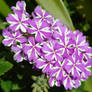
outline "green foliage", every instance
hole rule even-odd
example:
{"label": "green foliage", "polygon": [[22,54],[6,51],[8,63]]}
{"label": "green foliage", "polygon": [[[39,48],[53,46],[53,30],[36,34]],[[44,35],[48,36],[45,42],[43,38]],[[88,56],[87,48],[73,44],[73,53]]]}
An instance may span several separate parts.
{"label": "green foliage", "polygon": [[92,76],[90,76],[88,80],[85,81],[85,85],[84,89],[88,91],[88,92],[92,92]]}
{"label": "green foliage", "polygon": [[10,62],[4,60],[6,59],[3,58],[1,59],[0,60],[0,76],[4,74],[10,70],[13,66]]}
{"label": "green foliage", "polygon": [[10,91],[12,87],[12,82],[8,80],[6,81],[1,80],[1,88],[2,88],[4,92],[10,92]]}
{"label": "green foliage", "polygon": [[8,13],[12,12],[11,11],[9,8],[9,7],[4,0],[0,0],[0,14],[1,14],[5,17],[7,17]]}
{"label": "green foliage", "polygon": [[49,86],[46,78],[44,74],[40,76],[32,76],[32,79],[36,82],[34,83],[33,83],[31,87],[33,88],[32,92],[48,92]]}
{"label": "green foliage", "polygon": [[72,21],[66,8],[62,0],[47,0],[49,1],[45,0],[36,0],[38,4],[40,4],[44,9],[45,7],[45,11],[46,10],[50,13],[56,18],[57,18],[61,19],[63,23],[67,25],[67,27],[73,30],[74,30],[74,25],[73,27]]}

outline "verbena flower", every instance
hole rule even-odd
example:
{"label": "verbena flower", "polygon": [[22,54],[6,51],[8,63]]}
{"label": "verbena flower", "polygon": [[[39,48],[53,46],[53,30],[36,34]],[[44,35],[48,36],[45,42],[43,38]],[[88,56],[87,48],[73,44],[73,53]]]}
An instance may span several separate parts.
{"label": "verbena flower", "polygon": [[18,62],[22,62],[23,60],[27,60],[27,56],[25,55],[23,50],[24,46],[24,44],[20,44],[22,45],[15,45],[11,47],[13,48],[11,48],[14,53],[15,53],[14,57],[14,61],[15,60]]}
{"label": "verbena flower", "polygon": [[81,72],[85,71],[84,70],[84,66],[79,59],[80,58],[76,55],[72,56],[74,55],[70,56],[67,60],[67,65],[65,66],[67,71],[69,72],[67,73],[71,73],[71,75],[75,78],[80,78]]}
{"label": "verbena flower", "polygon": [[27,16],[21,13],[23,12],[19,11],[18,11],[14,14],[8,14],[8,17],[6,19],[9,24],[10,22],[10,26],[11,30],[17,31],[17,30],[21,29],[22,32],[26,32],[27,30],[28,22],[29,18],[25,17]]}
{"label": "verbena flower", "polygon": [[29,61],[35,60],[40,56],[40,52],[41,46],[40,47],[39,43],[36,43],[33,37],[29,37],[28,39],[28,43],[26,44],[25,45],[24,50],[25,54],[27,54]]}
{"label": "verbena flower", "polygon": [[60,87],[61,83],[62,82],[58,80],[57,81],[55,77],[50,77],[49,79],[49,83],[50,87],[56,86]]}
{"label": "verbena flower", "polygon": [[69,90],[67,89],[72,90],[73,86],[73,82],[71,77],[70,74],[66,74],[63,79],[63,84],[66,90]]}
{"label": "verbena flower", "polygon": [[8,17],[6,19],[7,21],[10,25],[11,30],[16,31],[20,29],[21,29],[22,32],[27,32],[28,22],[29,24],[29,18],[27,12],[26,14],[25,6],[26,6],[24,1],[19,1],[21,2],[18,1],[16,5],[16,7],[12,7],[12,8],[14,12],[14,14],[8,14]]}
{"label": "verbena flower", "polygon": [[57,20],[53,19],[53,20],[50,24],[49,22],[50,26],[50,29],[53,33],[57,31],[58,29],[59,31],[59,27],[61,24],[61,20],[59,19],[55,19]]}
{"label": "verbena flower", "polygon": [[38,20],[43,21],[49,23],[51,23],[53,19],[52,15],[50,14],[46,11],[41,8],[41,6],[37,6],[34,11],[33,13],[33,17]]}
{"label": "verbena flower", "polygon": [[35,61],[36,62],[36,66],[38,69],[42,69],[43,74],[44,73],[47,73],[48,74],[51,68],[52,68],[56,61],[55,60],[49,61],[45,59],[40,58]]}
{"label": "verbena flower", "polygon": [[32,21],[31,19],[30,25],[31,27],[28,32],[30,33],[28,34],[35,34],[35,39],[37,42],[41,42],[46,39],[49,39],[50,38],[52,34],[50,28],[49,30],[49,25],[45,22],[38,21],[33,19]]}
{"label": "verbena flower", "polygon": [[18,41],[20,44],[26,42],[27,41],[26,37],[24,37],[20,30],[16,31],[17,32],[13,32],[9,29],[11,28],[7,28],[3,30],[3,35],[5,39],[4,38],[3,43],[5,46],[9,46],[17,44]]}
{"label": "verbena flower", "polygon": [[72,37],[72,31],[71,31],[65,26],[61,26],[60,28],[59,26],[59,31],[56,33],[55,31],[54,35],[55,33],[54,38],[55,38],[57,34],[57,36],[56,40],[58,37],[59,42],[61,46],[62,51],[63,51],[62,55],[65,57],[66,57],[74,52],[74,40],[70,37]]}
{"label": "verbena flower", "polygon": [[17,7],[13,6],[10,8],[15,12],[19,10],[23,12],[26,16],[30,17],[30,16],[26,11],[26,3],[23,1],[17,1],[16,6]]}
{"label": "verbena flower", "polygon": [[84,34],[80,33],[82,32],[76,31],[74,33],[75,44],[75,48],[78,53],[81,51],[81,52],[85,52],[87,49],[89,44],[88,43],[87,41],[86,43],[86,37],[82,35]]}
{"label": "verbena flower", "polygon": [[57,61],[58,60],[62,61],[63,57],[62,59],[62,51],[60,47],[60,45],[57,41],[53,40],[49,41],[51,42],[45,43],[44,44],[42,50],[44,54],[44,58],[45,58],[49,61],[53,60],[54,59]]}
{"label": "verbena flower", "polygon": [[67,63],[65,59],[63,62],[57,61],[53,67],[50,71],[50,76],[57,78],[55,79],[58,80],[62,81],[64,77],[65,73],[65,67]]}

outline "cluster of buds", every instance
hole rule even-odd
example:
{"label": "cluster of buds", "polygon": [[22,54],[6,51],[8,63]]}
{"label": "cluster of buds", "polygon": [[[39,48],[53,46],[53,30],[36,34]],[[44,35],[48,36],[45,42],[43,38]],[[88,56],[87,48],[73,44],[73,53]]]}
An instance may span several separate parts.
{"label": "cluster of buds", "polygon": [[8,16],[6,19],[10,26],[3,30],[3,35],[4,39],[2,43],[6,46],[7,46],[11,47],[11,51],[12,51],[15,53],[14,58],[17,62],[21,62],[24,60],[28,61],[30,64],[34,64],[37,69],[41,69],[43,73],[45,73],[49,80],[49,85],[52,87],[56,85],[56,86],[60,86],[63,85],[67,91],[68,89],[72,90],[72,88],[77,88],[81,85],[81,81],[84,81],[88,79],[88,78],[91,74],[90,68],[92,65],[92,48],[91,48],[86,40],[86,37],[80,32],[78,30],[74,31],[71,30],[66,27],[66,25],[64,25],[60,19],[56,19],[50,14],[39,6],[36,7],[30,17],[30,14],[26,12],[26,5],[24,1],[19,1],[16,3],[16,7],[13,6],[12,9],[14,13],[15,14],[8,14]]}

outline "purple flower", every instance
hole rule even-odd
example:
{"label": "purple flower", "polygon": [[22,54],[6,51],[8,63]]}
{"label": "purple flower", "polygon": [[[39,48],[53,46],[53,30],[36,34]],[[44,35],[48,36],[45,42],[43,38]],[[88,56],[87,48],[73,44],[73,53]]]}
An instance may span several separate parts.
{"label": "purple flower", "polygon": [[38,69],[42,69],[43,74],[44,73],[47,73],[48,74],[51,68],[52,68],[56,61],[52,60],[54,61],[48,61],[44,59],[40,58],[35,61],[36,62],[36,66]]}
{"label": "purple flower", "polygon": [[39,21],[44,21],[48,23],[51,23],[53,19],[52,15],[51,15],[40,7],[41,6],[37,6],[34,11],[33,14],[34,19],[41,20]]}
{"label": "purple flower", "polygon": [[49,79],[49,83],[50,87],[52,87],[56,85],[58,87],[60,87],[61,83],[62,82],[55,79],[57,78],[53,77],[50,77]]}
{"label": "purple flower", "polygon": [[53,20],[50,24],[50,30],[53,32],[57,32],[55,31],[59,30],[59,26],[63,25],[62,24],[60,19],[56,19],[56,21],[54,18]]}
{"label": "purple flower", "polygon": [[92,48],[90,47],[88,47],[86,51],[87,52],[81,52],[80,54],[80,58],[81,62],[85,64],[91,61],[92,63],[92,57],[91,59],[92,53]]}
{"label": "purple flower", "polygon": [[84,67],[85,67],[83,72],[81,74],[81,80],[83,81],[87,80],[90,75],[91,77],[91,72],[90,68],[92,67],[92,58],[91,61],[86,63],[85,65],[84,63]]}
{"label": "purple flower", "polygon": [[28,40],[28,44],[25,44],[24,51],[25,53],[28,57],[29,61],[35,60],[39,57],[40,53],[40,51],[41,47],[39,43],[36,43],[33,37],[29,37]]}
{"label": "purple flower", "polygon": [[64,67],[65,67],[67,63],[65,59],[62,63],[60,61],[56,62],[56,63],[50,71],[50,75],[51,77],[55,77],[56,79],[57,80],[62,81],[66,72]]}
{"label": "purple flower", "polygon": [[62,61],[63,60],[62,55],[62,51],[60,45],[57,41],[53,40],[49,41],[48,43],[44,43],[44,44],[42,48],[42,50],[44,54],[45,59],[47,59],[49,61],[53,60],[54,58],[57,62],[57,60]]}
{"label": "purple flower", "polygon": [[63,53],[62,52],[63,57],[66,57],[70,55],[71,54],[73,54],[74,50],[74,42],[72,38],[71,39],[72,31],[68,30],[66,26],[62,27],[59,29],[61,30],[56,33],[55,31],[54,39],[56,36],[57,34],[57,36],[56,40],[58,38],[60,42],[59,42],[61,46],[61,49]]}
{"label": "purple flower", "polygon": [[51,32],[49,28],[49,25],[45,22],[38,21],[34,20],[31,20],[30,26],[32,27],[28,30],[29,34],[35,34],[35,40],[38,42],[42,42],[43,40],[51,38],[52,33]]}
{"label": "purple flower", "polygon": [[84,34],[80,33],[82,32],[76,31],[75,30],[73,39],[75,39],[75,46],[74,46],[76,51],[79,53],[81,50],[81,52],[85,52],[87,49],[89,44],[86,42],[86,37],[82,35]]}
{"label": "purple flower", "polygon": [[24,45],[25,44],[20,44],[22,45],[13,45],[11,49],[13,49],[11,50],[15,53],[14,57],[14,61],[15,60],[18,62],[22,62],[23,60],[27,60],[27,56],[25,55],[23,51]]}
{"label": "purple flower", "polygon": [[78,55],[77,54],[70,56],[67,60],[67,65],[65,67],[68,73],[72,73],[70,74],[75,78],[80,78],[81,74],[81,72],[83,72],[85,68],[83,64],[81,62]]}
{"label": "purple flower", "polygon": [[17,7],[13,6],[11,7],[14,12],[17,13],[15,12],[19,10],[22,11],[26,16],[30,17],[30,16],[26,11],[26,3],[23,1],[17,1],[16,6]]}
{"label": "purple flower", "polygon": [[6,19],[9,24],[10,22],[10,28],[12,31],[16,31],[20,29],[21,29],[22,32],[27,32],[27,29],[29,24],[27,23],[29,23],[29,19],[22,11],[18,10],[14,13],[16,14],[8,14],[8,17]]}
{"label": "purple flower", "polygon": [[22,33],[21,34],[20,30],[16,31],[17,32],[13,32],[8,28],[7,28],[3,30],[3,35],[5,39],[4,38],[3,43],[5,46],[9,46],[17,44],[17,42],[21,43],[25,43],[26,41],[26,37],[24,37]]}
{"label": "purple flower", "polygon": [[72,78],[70,78],[72,77],[68,74],[67,73],[63,79],[63,84],[66,90],[69,90],[67,89],[72,90],[73,86],[74,87]]}
{"label": "purple flower", "polygon": [[82,80],[85,81],[91,74],[91,70],[90,69],[92,66],[92,57],[91,59],[92,55],[92,48],[89,47],[86,51],[87,52],[81,52],[80,55],[80,59],[82,64],[84,65],[85,69],[81,74],[82,76]]}
{"label": "purple flower", "polygon": [[[61,35],[62,37],[66,30],[67,33],[67,31],[69,32],[71,31],[69,31],[68,30],[66,26],[67,25],[61,24],[63,23],[59,21],[61,20],[57,20],[56,26],[57,24],[56,28],[58,29],[53,32],[53,37],[56,39],[60,39]],[[68,34],[69,34],[70,33],[68,33]]]}

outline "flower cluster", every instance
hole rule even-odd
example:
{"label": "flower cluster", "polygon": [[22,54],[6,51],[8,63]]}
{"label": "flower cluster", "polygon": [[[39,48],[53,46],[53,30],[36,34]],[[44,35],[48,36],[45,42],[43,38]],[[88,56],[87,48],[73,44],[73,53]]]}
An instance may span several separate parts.
{"label": "flower cluster", "polygon": [[[57,86],[61,86],[61,83],[65,88],[67,91],[68,89],[72,90],[72,88],[77,88],[81,85],[81,81],[84,81],[88,79],[88,78],[91,74],[90,68],[92,65],[92,48],[91,48],[86,40],[86,38],[82,33],[77,30],[73,32],[73,31],[67,28],[66,25],[63,24],[60,19],[56,19],[50,14],[44,10],[39,6],[37,6],[31,16],[26,12],[26,5],[24,1],[18,1],[15,8],[13,5],[12,9],[14,13],[15,14],[9,14],[7,18],[6,17],[7,22],[11,25],[9,27],[3,30],[3,35],[5,39],[3,40],[3,44],[10,47],[11,45],[11,50],[15,53],[14,58],[17,62],[22,62],[20,61],[26,60],[30,62],[30,64],[34,64],[35,65],[37,69],[42,69],[42,72],[46,74],[49,80],[49,84],[52,88],[55,84]],[[32,18],[29,17],[34,17]]]}

